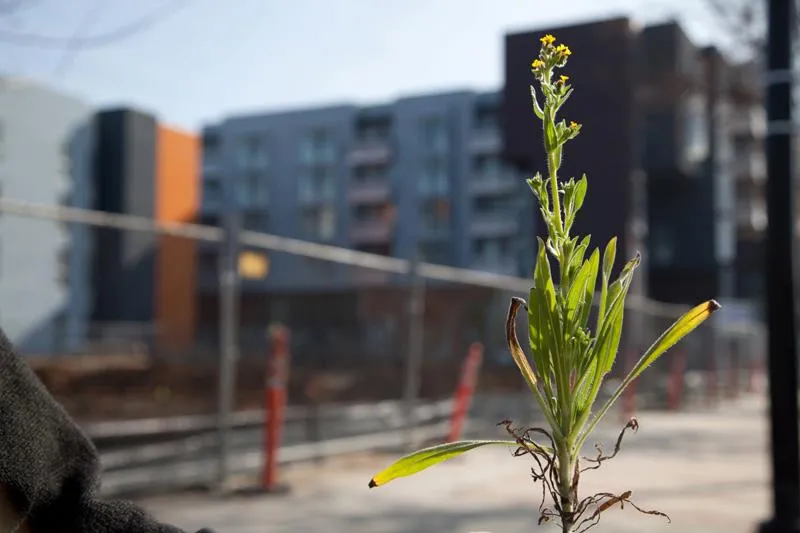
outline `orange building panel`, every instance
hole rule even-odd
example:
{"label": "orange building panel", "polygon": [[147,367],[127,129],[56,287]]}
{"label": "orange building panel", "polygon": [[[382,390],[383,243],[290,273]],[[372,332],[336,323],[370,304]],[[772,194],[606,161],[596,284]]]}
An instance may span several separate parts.
{"label": "orange building panel", "polygon": [[[198,243],[194,240],[171,236],[161,236],[159,243],[156,263],[155,310],[159,347],[181,351],[190,348],[195,338],[197,303],[197,271],[196,260]],[[200,206],[200,142],[198,136],[160,125],[157,134],[155,196],[155,215],[157,220],[164,222],[194,222]]]}

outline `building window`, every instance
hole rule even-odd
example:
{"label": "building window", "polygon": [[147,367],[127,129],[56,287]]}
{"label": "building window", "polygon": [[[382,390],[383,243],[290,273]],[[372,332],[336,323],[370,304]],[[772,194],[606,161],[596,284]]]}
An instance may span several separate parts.
{"label": "building window", "polygon": [[331,201],[335,198],[336,192],[336,185],[334,169],[328,166],[317,166],[304,169],[300,172],[298,179],[298,195],[301,201]]}
{"label": "building window", "polygon": [[492,197],[482,197],[474,199],[473,208],[473,215],[476,217],[491,217],[508,215],[513,217],[516,212],[516,198]]}
{"label": "building window", "polygon": [[268,189],[268,177],[264,172],[250,171],[241,176],[237,188],[237,204],[245,206],[258,206],[266,204],[269,200]]}
{"label": "building window", "polygon": [[269,217],[268,213],[263,210],[248,210],[243,213],[242,218],[242,228],[249,231],[259,231],[263,232],[268,231]]}
{"label": "building window", "polygon": [[351,218],[355,224],[390,222],[394,219],[395,210],[391,204],[373,205],[364,204],[355,206],[351,212]]}
{"label": "building window", "polygon": [[203,194],[202,202],[209,205],[214,205],[222,202],[223,197],[222,184],[216,180],[204,180],[202,186],[202,196]]}
{"label": "building window", "polygon": [[326,241],[330,240],[334,237],[336,225],[335,212],[331,206],[321,207],[321,208],[305,210],[302,215],[302,224],[304,235],[312,239]]}
{"label": "building window", "polygon": [[70,258],[69,249],[65,246],[60,249],[57,253],[56,262],[57,273],[56,274],[56,281],[63,286],[69,285],[69,274],[70,270],[69,259]]}
{"label": "building window", "polygon": [[661,227],[651,228],[650,237],[651,260],[655,266],[668,266],[673,263],[675,252],[675,245],[673,235],[668,229]]}
{"label": "building window", "polygon": [[421,138],[424,147],[430,151],[437,152],[447,151],[449,147],[449,141],[445,121],[440,116],[426,117],[421,122]]}
{"label": "building window", "polygon": [[449,177],[446,162],[443,158],[433,158],[424,163],[418,185],[418,191],[424,195],[447,195],[449,191]]}
{"label": "building window", "polygon": [[445,232],[449,230],[450,226],[450,203],[446,200],[436,200],[423,203],[420,214],[421,224],[425,230],[435,232]]}
{"label": "building window", "polygon": [[450,247],[441,243],[420,243],[418,250],[419,250],[419,258],[421,262],[443,265],[449,265],[451,262]]}
{"label": "building window", "polygon": [[365,165],[356,167],[353,176],[353,184],[362,185],[376,183],[385,183],[389,178],[389,174],[387,166],[378,164],[380,165]]}
{"label": "building window", "polygon": [[199,218],[199,224],[201,225],[219,227],[220,225],[220,217],[215,214],[201,214]]}
{"label": "building window", "polygon": [[476,156],[473,162],[473,177],[480,180],[499,179],[503,170],[503,165],[500,157],[493,155],[487,155],[483,156]]}
{"label": "building window", "polygon": [[692,165],[700,163],[708,156],[709,148],[709,140],[708,121],[706,103],[706,99],[701,95],[693,95],[687,98],[684,113],[684,153],[685,160]]}
{"label": "building window", "polygon": [[473,242],[473,253],[479,263],[484,263],[489,265],[499,263],[501,260],[512,257],[513,245],[510,237],[501,237],[503,238],[478,239]]}
{"label": "building window", "polygon": [[481,132],[494,132],[499,130],[498,112],[494,109],[484,107],[480,107],[475,111],[474,124],[474,130]]}
{"label": "building window", "polygon": [[254,135],[244,137],[237,148],[236,164],[238,168],[247,170],[258,169],[264,169],[269,165],[268,149],[266,140],[262,137]]}
{"label": "building window", "polygon": [[305,165],[329,165],[336,161],[336,151],[334,141],[332,137],[326,129],[315,129],[303,136],[300,142],[299,153],[300,162]]}

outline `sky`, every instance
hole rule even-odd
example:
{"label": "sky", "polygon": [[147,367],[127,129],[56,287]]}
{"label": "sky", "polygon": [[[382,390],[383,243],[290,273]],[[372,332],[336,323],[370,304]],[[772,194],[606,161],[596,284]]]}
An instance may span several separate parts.
{"label": "sky", "polygon": [[[0,74],[29,78],[82,98],[98,107],[125,104],[155,113],[161,121],[186,129],[195,129],[231,114],[345,103],[370,104],[411,94],[456,89],[494,90],[501,87],[504,33],[625,14],[644,24],[677,18],[697,45],[719,40],[724,34],[701,0],[401,0],[99,0],[0,0]],[[117,30],[153,13],[159,14],[140,31],[120,34]],[[18,3],[22,6],[10,14],[3,8]]]}

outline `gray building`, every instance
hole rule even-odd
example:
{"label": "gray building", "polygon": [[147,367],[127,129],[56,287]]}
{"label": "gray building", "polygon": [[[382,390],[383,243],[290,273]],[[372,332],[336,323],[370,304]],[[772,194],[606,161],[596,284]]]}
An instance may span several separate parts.
{"label": "gray building", "polygon": [[[499,93],[461,92],[402,98],[391,104],[367,107],[348,106],[233,117],[204,129],[202,220],[209,224],[219,224],[226,212],[236,212],[243,228],[408,259],[417,256],[428,262],[513,275],[528,275],[533,262],[534,217],[532,196],[522,176],[502,163]],[[247,282],[243,290],[263,288],[271,291],[322,290],[391,282],[390,275],[298,257],[271,254],[269,276],[262,282]],[[201,257],[201,284],[210,289],[216,285],[216,248],[207,245]]]}
{"label": "gray building", "polygon": [[[88,227],[68,226],[59,222],[0,214],[0,325],[21,350],[30,353],[49,353],[66,349],[77,339],[85,338],[90,307],[89,251],[91,231]],[[90,181],[92,161],[91,107],[79,100],[27,81],[0,77],[0,194],[13,199],[50,205],[65,204],[88,208],[91,195]]]}

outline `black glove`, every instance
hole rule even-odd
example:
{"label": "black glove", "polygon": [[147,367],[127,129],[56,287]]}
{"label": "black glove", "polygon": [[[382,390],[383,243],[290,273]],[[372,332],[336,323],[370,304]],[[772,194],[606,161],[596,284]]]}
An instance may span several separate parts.
{"label": "black glove", "polygon": [[[11,504],[23,515],[32,533],[184,533],[179,529],[156,521],[130,502],[99,500],[96,496],[99,480],[99,461],[96,448],[49,393],[24,360],[16,354],[6,335],[0,330],[0,488],[5,488]],[[197,533],[213,533],[204,529]]]}

